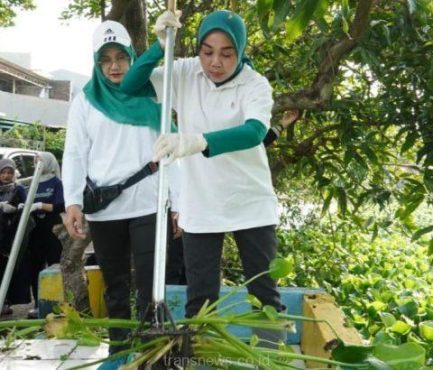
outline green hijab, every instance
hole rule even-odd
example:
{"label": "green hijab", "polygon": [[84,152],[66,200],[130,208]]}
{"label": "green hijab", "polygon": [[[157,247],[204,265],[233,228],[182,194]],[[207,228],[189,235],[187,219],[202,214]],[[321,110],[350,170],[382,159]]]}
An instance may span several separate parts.
{"label": "green hijab", "polygon": [[234,72],[226,81],[215,84],[219,86],[233,79],[242,69],[245,63],[251,65],[251,63],[244,53],[245,51],[247,39],[247,33],[246,26],[242,18],[237,14],[231,11],[224,10],[220,10],[211,13],[203,19],[200,25],[197,37],[199,50],[206,36],[215,31],[222,31],[230,38],[236,50],[238,63]]}
{"label": "green hijab", "polygon": [[158,131],[160,130],[161,112],[161,106],[154,99],[149,97],[151,93],[148,86],[143,87],[143,90],[138,93],[139,96],[132,96],[125,93],[120,90],[120,85],[112,82],[104,75],[98,62],[102,50],[107,47],[115,47],[127,53],[131,60],[132,64],[136,57],[134,49],[131,47],[126,47],[118,43],[110,43],[102,46],[98,51],[94,53],[94,65],[92,78],[85,86],[83,90],[86,97],[93,107],[114,121],[120,124],[129,124],[137,126],[146,126]]}

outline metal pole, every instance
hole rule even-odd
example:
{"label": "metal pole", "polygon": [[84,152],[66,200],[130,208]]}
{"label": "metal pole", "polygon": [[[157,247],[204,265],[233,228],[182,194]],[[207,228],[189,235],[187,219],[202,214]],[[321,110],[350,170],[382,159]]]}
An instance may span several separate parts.
{"label": "metal pole", "polygon": [[30,214],[30,210],[34,200],[39,182],[40,177],[43,169],[43,163],[40,159],[37,163],[32,180],[18,226],[11,249],[7,264],[0,287],[0,308],[3,308],[4,303],[6,296],[14,270],[16,262],[21,246]]}
{"label": "metal pole", "polygon": [[[162,159],[159,169],[159,184],[155,248],[154,263],[153,286],[153,301],[157,306],[165,301],[165,282],[166,260],[167,232],[168,210],[168,184],[167,167],[164,159]],[[161,134],[169,133],[171,124],[172,98],[172,70],[174,55],[174,29],[168,26],[167,30],[165,43],[163,93],[162,105],[161,128]],[[174,12],[176,8],[176,1],[168,1],[168,10]]]}

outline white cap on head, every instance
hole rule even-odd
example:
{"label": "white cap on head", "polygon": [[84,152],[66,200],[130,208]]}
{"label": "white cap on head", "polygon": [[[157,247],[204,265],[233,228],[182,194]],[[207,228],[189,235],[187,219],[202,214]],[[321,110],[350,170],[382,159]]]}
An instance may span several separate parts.
{"label": "white cap on head", "polygon": [[101,23],[96,29],[93,36],[93,48],[94,52],[99,51],[102,46],[108,43],[117,43],[127,47],[131,46],[131,40],[129,35],[127,31],[123,25],[119,23],[114,21],[109,20]]}

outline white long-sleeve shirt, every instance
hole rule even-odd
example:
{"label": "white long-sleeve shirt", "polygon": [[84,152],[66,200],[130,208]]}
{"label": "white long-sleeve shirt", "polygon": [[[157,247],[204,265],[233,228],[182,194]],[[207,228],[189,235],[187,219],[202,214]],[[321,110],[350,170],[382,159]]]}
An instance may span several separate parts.
{"label": "white long-sleeve shirt", "polygon": [[[278,224],[279,219],[277,201],[273,188],[266,150],[262,144],[250,149],[227,153],[206,159],[201,153],[180,159],[181,167],[181,187],[179,205],[179,224],[185,231],[193,233],[208,233],[233,231]],[[256,119],[269,128],[273,102],[271,87],[266,79],[246,65],[234,79],[218,87],[206,76],[200,64],[199,57],[175,60],[173,67],[173,107],[177,114],[179,133],[205,133],[235,127],[250,119]],[[163,67],[154,69],[150,79],[161,102],[162,99],[163,83]]]}
{"label": "white long-sleeve shirt", "polygon": [[[94,108],[85,97],[84,93],[79,93],[70,106],[62,170],[62,178],[64,187],[65,207],[75,204],[82,206],[86,175],[98,186],[114,185],[123,182],[142,168],[152,159],[154,143],[158,135],[156,131],[146,127],[136,126],[116,123]],[[125,219],[147,215],[157,212],[158,177],[156,173],[143,179],[136,184],[128,188],[105,209],[85,217],[91,221],[101,221]],[[177,163],[173,163],[169,169],[170,204],[173,211],[177,211],[177,200],[179,193],[178,180],[179,176]]]}

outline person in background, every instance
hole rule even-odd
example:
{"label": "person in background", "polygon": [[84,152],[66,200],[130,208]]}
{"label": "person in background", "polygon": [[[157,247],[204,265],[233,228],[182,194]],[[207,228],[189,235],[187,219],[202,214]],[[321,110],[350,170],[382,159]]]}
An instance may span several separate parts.
{"label": "person in background", "polygon": [[63,189],[62,183],[60,179],[60,167],[54,155],[48,152],[41,152],[34,160],[43,162],[43,168],[33,204],[31,208],[32,215],[35,221],[35,227],[30,234],[29,243],[31,286],[32,292],[35,303],[35,307],[29,311],[28,318],[38,318],[39,313],[38,306],[38,281],[39,273],[46,267],[55,263],[59,263],[62,249],[62,245],[52,230],[54,225],[63,223],[60,214],[65,210],[64,206]]}
{"label": "person in background", "polygon": [[[271,86],[267,80],[253,69],[244,53],[247,41],[245,24],[240,16],[230,11],[215,11],[202,20],[197,34],[198,56],[193,58],[183,58],[173,61],[173,107],[177,114],[179,133],[161,135],[155,145],[154,160],[158,161],[168,155],[169,160],[181,158],[181,185],[179,205],[179,225],[184,231],[183,236],[187,283],[186,317],[194,316],[208,299],[211,304],[218,299],[220,286],[220,264],[225,233],[232,232],[238,248],[246,279],[269,269],[269,265],[276,255],[277,242],[275,227],[278,222],[277,199],[273,189],[266,151],[262,142],[269,128],[273,103]],[[161,99],[163,88],[163,68],[155,68],[162,57],[165,37],[166,27],[180,27],[178,16],[167,10],[157,19],[155,30],[159,41],[150,47],[133,65],[120,86],[126,93],[133,94],[145,87],[153,88],[157,97]],[[263,304],[272,306],[279,312],[284,310],[275,281],[267,274],[248,284],[248,292],[257,297]],[[265,341],[278,342],[286,334],[267,331],[256,334]]]}
{"label": "person in background", "polygon": [[[92,78],[72,102],[69,114],[62,170],[65,191],[66,213],[65,226],[73,239],[83,239],[85,235],[83,227],[83,191],[88,176],[98,187],[122,183],[147,165],[152,159],[153,149],[160,127],[161,107],[153,99],[145,97],[148,93],[143,89],[137,98],[121,92],[119,85],[136,57],[127,30],[119,22],[105,21],[96,28],[93,38],[94,62]],[[88,222],[96,256],[106,284],[105,300],[110,318],[131,319],[130,295],[131,285],[131,253],[134,262],[136,289],[136,302],[139,319],[147,319],[146,311],[152,300],[153,273],[158,189],[158,176],[153,173],[126,189],[104,209],[85,216]],[[126,348],[129,330],[114,328],[109,330],[110,341],[121,341],[122,345],[110,344],[108,352],[112,355]],[[171,210],[176,211],[177,193],[173,184],[177,176],[172,164],[169,171],[169,181]],[[106,370],[116,369],[127,361],[127,356],[110,360],[108,359],[98,368]],[[176,235],[176,218],[173,214],[174,230]]]}
{"label": "person in background", "polygon": [[[12,159],[4,158],[0,160],[0,278],[2,278],[5,271],[9,255],[18,225],[21,212],[19,205],[24,203],[26,199],[26,193],[24,187],[15,182],[16,165]],[[32,223],[30,222],[22,242],[20,252],[17,259],[14,272],[11,279],[5,302],[2,308],[1,315],[14,313],[10,305],[17,304],[26,304],[31,302],[30,289],[29,261],[26,248],[27,247],[28,231],[31,227]]]}

